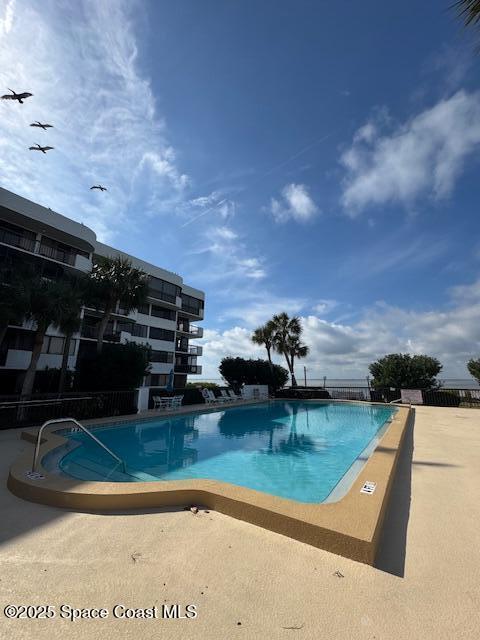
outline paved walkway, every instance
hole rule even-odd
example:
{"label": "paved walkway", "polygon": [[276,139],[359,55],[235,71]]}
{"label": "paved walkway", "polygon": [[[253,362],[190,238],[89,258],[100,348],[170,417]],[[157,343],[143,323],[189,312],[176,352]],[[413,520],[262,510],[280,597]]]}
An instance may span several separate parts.
{"label": "paved walkway", "polygon": [[[10,494],[5,486],[9,463],[29,444],[19,440],[19,431],[0,431],[0,470],[3,480],[0,492],[0,637],[14,640],[70,638],[161,639],[304,639],[471,640],[478,637],[480,590],[480,410],[417,407],[415,427],[404,448],[377,569],[342,558],[214,512],[193,514],[185,511],[106,515],[75,513],[24,502]],[[106,607],[111,611],[108,620],[6,620],[3,614],[5,604],[55,604],[75,607]],[[160,607],[165,603],[197,604],[197,620],[118,620],[111,618],[114,604],[136,607]]]}

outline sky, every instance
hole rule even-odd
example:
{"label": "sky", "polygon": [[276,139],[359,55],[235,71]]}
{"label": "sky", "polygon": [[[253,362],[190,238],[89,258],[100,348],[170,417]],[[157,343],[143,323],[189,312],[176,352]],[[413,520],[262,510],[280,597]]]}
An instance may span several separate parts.
{"label": "sky", "polygon": [[[305,0],[77,0],[0,0],[0,88],[34,93],[23,105],[5,100],[0,105],[0,185],[92,227],[103,242],[182,275],[186,283],[205,291],[203,378],[218,378],[218,363],[223,356],[264,357],[264,351],[250,342],[252,330],[280,311],[301,317],[310,356],[298,366],[299,375],[306,365],[309,377],[358,378],[368,374],[368,363],[389,352],[427,353],[443,362],[442,378],[467,378],[466,361],[480,355],[480,235],[478,231],[480,148],[480,54],[475,50],[480,31],[465,30],[448,0],[406,0],[402,3]],[[51,122],[55,127],[46,132],[28,127],[35,119]],[[46,155],[27,151],[36,142],[56,147]],[[91,184],[107,185],[108,192],[89,191]]]}

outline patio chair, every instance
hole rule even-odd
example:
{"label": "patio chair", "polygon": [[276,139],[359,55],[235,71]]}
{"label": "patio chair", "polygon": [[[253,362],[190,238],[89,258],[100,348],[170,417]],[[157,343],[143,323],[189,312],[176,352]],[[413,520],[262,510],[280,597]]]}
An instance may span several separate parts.
{"label": "patio chair", "polygon": [[162,410],[163,409],[170,409],[172,405],[173,398],[171,397],[167,397],[153,396],[152,399],[154,403],[154,409]]}
{"label": "patio chair", "polygon": [[177,395],[172,398],[171,407],[173,410],[182,406],[183,398],[185,396],[181,395]]}

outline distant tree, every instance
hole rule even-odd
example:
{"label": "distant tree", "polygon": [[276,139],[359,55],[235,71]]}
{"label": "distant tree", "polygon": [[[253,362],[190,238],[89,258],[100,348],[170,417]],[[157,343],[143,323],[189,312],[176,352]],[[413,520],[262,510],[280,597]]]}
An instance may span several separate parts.
{"label": "distant tree", "polygon": [[372,376],[372,386],[375,388],[383,388],[387,387],[402,388],[427,389],[437,388],[439,384],[435,377],[440,373],[442,367],[441,363],[435,358],[424,355],[396,354],[390,354],[369,365],[369,370]]}
{"label": "distant tree", "polygon": [[129,260],[119,257],[114,258],[106,257],[97,257],[90,274],[87,295],[87,303],[103,314],[99,324],[97,342],[97,352],[102,353],[104,334],[111,316],[116,310],[117,304],[121,305],[127,314],[145,302],[148,296],[148,276],[142,271],[133,267]]}
{"label": "distant tree", "polygon": [[472,359],[467,363],[467,367],[469,372],[473,378],[475,378],[480,385],[480,358],[476,359]]}
{"label": "distant tree", "polygon": [[294,364],[295,358],[299,359],[307,356],[309,351],[308,347],[301,342],[302,328],[301,323],[299,318],[295,317],[290,318],[285,312],[273,316],[272,321],[274,328],[273,344],[276,351],[280,354],[284,355],[286,360],[288,369],[290,373],[293,387],[297,386],[296,379],[294,373]]}
{"label": "distant tree", "polygon": [[267,384],[271,390],[276,390],[284,386],[288,379],[288,371],[284,368],[276,364],[270,365],[269,361],[258,359],[248,359],[227,357],[222,359],[219,369],[220,374],[228,383],[232,387],[237,391],[245,384]]}
{"label": "distant tree", "polygon": [[265,346],[267,353],[268,362],[272,368],[273,365],[271,355],[272,349],[274,348],[274,344],[275,326],[274,322],[271,320],[265,324],[255,329],[251,339],[253,343],[261,346]]}

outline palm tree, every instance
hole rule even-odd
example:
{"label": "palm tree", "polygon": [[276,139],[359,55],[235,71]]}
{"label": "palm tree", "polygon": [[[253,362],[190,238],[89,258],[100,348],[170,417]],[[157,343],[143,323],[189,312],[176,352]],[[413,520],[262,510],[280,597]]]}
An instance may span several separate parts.
{"label": "palm tree", "polygon": [[148,296],[148,276],[142,271],[133,267],[129,260],[119,257],[114,258],[102,257],[96,260],[89,278],[89,290],[87,294],[88,304],[102,312],[102,317],[98,327],[97,348],[97,353],[102,353],[104,334],[111,316],[116,310],[117,304],[121,304],[127,314],[145,302]]}
{"label": "palm tree", "polygon": [[59,327],[61,317],[59,311],[62,306],[62,301],[68,293],[69,287],[68,282],[60,280],[51,280],[36,274],[25,284],[23,294],[27,302],[27,311],[24,317],[34,323],[35,327],[34,343],[30,363],[24,378],[21,395],[28,396],[32,393],[37,366],[46,333],[50,325]]}
{"label": "palm tree", "polygon": [[274,322],[271,320],[266,323],[266,324],[259,327],[255,330],[251,338],[253,343],[261,346],[265,346],[267,353],[268,360],[271,370],[273,369],[273,365],[271,357],[271,352],[274,346],[274,339],[275,327]]}
{"label": "palm tree", "polygon": [[65,335],[62,357],[62,361],[58,389],[59,394],[63,392],[65,385],[72,335],[79,330],[81,322],[80,317],[81,309],[84,299],[86,291],[86,282],[84,278],[76,277],[70,279],[69,284],[70,286],[65,296],[61,299],[58,311],[58,324],[60,329]]}
{"label": "palm tree", "polygon": [[471,24],[475,24],[480,22],[480,0],[458,0],[456,4],[459,10],[460,14],[464,19],[467,26]]}
{"label": "palm tree", "polygon": [[290,370],[292,381],[292,386],[297,386],[296,379],[294,373],[294,364],[295,358],[299,359],[304,358],[308,355],[309,351],[309,347],[301,343],[299,336],[293,335],[288,337],[286,342],[285,349],[286,354],[288,354],[290,358]]}
{"label": "palm tree", "polygon": [[272,320],[274,327],[274,333],[273,342],[275,350],[279,353],[284,355],[286,359],[288,369],[291,375],[292,382],[292,386],[298,386],[294,374],[294,362],[295,358],[299,358],[306,357],[309,348],[301,343],[302,327],[299,318],[295,317],[290,318],[285,312],[274,316]]}

